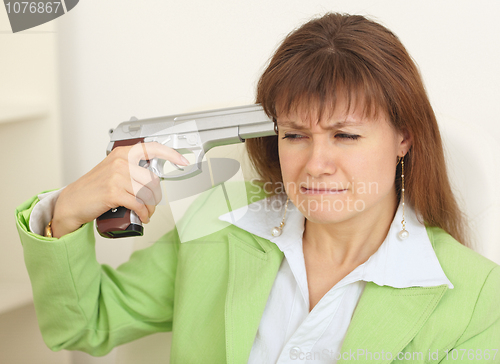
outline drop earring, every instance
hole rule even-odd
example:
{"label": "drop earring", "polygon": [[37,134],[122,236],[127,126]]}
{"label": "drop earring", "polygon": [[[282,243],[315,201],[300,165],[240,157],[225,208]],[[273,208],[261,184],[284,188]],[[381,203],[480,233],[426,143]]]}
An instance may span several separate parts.
{"label": "drop earring", "polygon": [[281,235],[282,231],[283,228],[285,224],[285,220],[289,198],[287,196],[287,199],[285,207],[285,213],[283,217],[282,221],[278,227],[274,227],[272,230],[272,236],[276,237]]}
{"label": "drop earring", "polygon": [[[409,233],[405,228],[405,224],[406,224],[404,215],[405,211],[404,192],[405,192],[404,181],[404,157],[405,156],[401,157],[400,158],[402,169],[401,175],[402,185],[401,193],[402,193],[401,197],[402,201],[402,213],[403,211],[402,219],[401,224],[402,222],[402,229],[398,234],[399,238],[403,240],[407,239],[409,237]],[[398,163],[399,165],[399,160]]]}

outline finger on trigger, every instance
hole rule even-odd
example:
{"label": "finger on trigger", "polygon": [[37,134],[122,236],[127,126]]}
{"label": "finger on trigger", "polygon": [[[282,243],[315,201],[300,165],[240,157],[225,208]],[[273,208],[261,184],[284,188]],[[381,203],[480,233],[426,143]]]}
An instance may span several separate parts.
{"label": "finger on trigger", "polygon": [[184,165],[188,165],[189,161],[183,157],[181,153],[179,153],[176,149],[169,147],[157,142],[151,142],[145,144],[145,148],[147,149],[149,156],[153,158],[157,158],[172,162],[177,164]]}

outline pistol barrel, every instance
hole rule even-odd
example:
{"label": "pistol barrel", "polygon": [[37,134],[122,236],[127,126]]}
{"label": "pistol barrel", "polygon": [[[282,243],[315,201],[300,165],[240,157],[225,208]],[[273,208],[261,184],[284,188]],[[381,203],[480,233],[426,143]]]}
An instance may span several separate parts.
{"label": "pistol barrel", "polygon": [[[151,118],[139,120],[133,117],[132,120],[120,123],[117,128],[110,130],[110,142],[132,139],[147,138],[166,134],[198,131],[200,132],[205,131],[238,127],[238,134],[241,141],[250,138],[275,135],[273,123],[259,104],[251,105],[220,109],[208,111]],[[188,122],[196,122],[196,130],[188,129],[185,128]]]}

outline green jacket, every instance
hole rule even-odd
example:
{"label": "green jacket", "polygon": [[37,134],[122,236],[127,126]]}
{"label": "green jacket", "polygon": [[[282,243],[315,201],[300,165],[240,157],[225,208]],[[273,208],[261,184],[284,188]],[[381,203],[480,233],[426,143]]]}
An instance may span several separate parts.
{"label": "green jacket", "polygon": [[[218,206],[215,193],[206,193],[191,205],[180,224],[148,248],[134,252],[128,261],[115,269],[96,261],[93,224],[89,223],[60,239],[42,237],[29,231],[29,214],[39,199],[35,197],[20,205],[16,211],[17,225],[24,251],[25,261],[33,289],[35,307],[42,335],[47,346],[54,351],[63,349],[83,351],[101,357],[117,346],[156,332],[173,331],[170,363],[246,363],[272,286],[284,255],[274,243],[231,225],[223,227],[215,233],[181,244],[178,233],[179,225],[197,227],[224,223],[217,218],[228,206]],[[398,289],[367,282],[342,345],[343,356],[338,363],[354,361],[374,363],[428,363],[483,360],[487,363],[500,363],[500,266],[460,244],[440,228],[427,227],[427,232],[443,270],[454,286],[416,287]],[[233,210],[250,203],[245,196],[232,206]]]}

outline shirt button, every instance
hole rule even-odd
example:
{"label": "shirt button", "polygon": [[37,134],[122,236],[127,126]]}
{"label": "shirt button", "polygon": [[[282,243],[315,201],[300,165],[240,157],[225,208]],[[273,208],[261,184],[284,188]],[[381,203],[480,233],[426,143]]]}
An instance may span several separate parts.
{"label": "shirt button", "polygon": [[301,352],[301,351],[300,347],[296,346],[294,347],[292,347],[290,351],[292,352],[290,353],[297,354]]}

